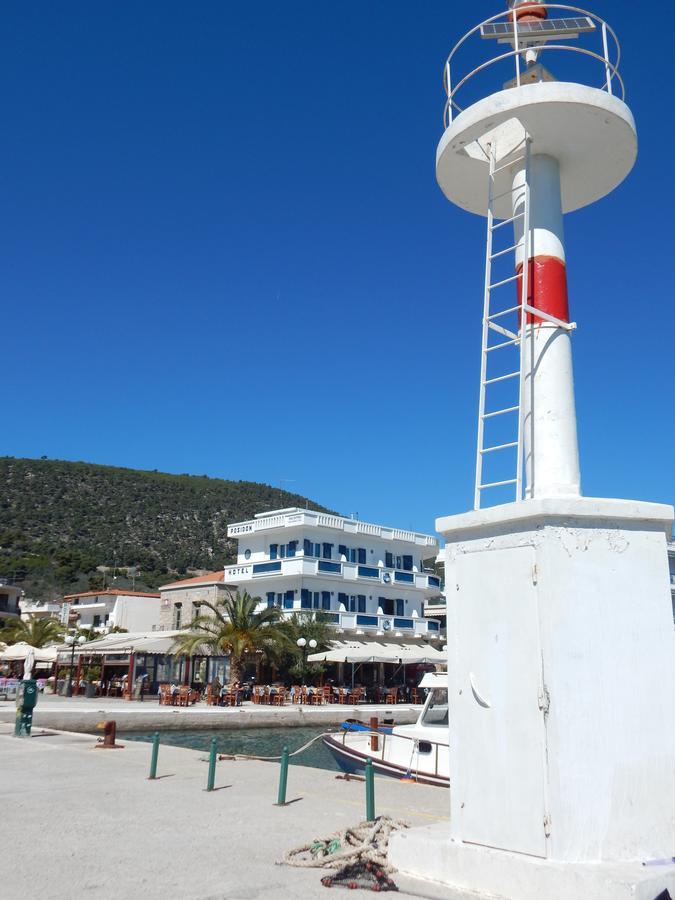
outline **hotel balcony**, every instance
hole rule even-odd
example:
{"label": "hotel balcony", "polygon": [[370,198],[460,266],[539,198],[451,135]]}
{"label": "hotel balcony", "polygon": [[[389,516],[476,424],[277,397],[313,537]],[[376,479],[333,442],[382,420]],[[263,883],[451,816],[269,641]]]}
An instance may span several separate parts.
{"label": "hotel balcony", "polygon": [[439,621],[415,616],[396,616],[338,611],[340,612],[328,611],[323,612],[329,622],[338,630],[349,632],[348,637],[361,634],[371,637],[377,636],[383,639],[421,637],[432,640],[445,638]]}
{"label": "hotel balcony", "polygon": [[349,562],[308,557],[301,554],[283,559],[269,560],[225,567],[224,572],[224,584],[244,584],[250,592],[256,590],[247,584],[259,578],[268,578],[272,576],[277,579],[315,576],[366,585],[379,584],[384,586],[417,589],[437,594],[441,587],[441,580],[436,576],[431,574],[372,566]]}

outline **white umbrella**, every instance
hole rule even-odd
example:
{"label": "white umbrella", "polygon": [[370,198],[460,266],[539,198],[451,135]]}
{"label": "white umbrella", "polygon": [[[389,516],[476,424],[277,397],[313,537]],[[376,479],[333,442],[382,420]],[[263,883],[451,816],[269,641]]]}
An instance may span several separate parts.
{"label": "white umbrella", "polygon": [[29,645],[24,661],[23,679],[27,680],[31,679],[33,669],[35,665],[35,651],[33,647]]}
{"label": "white umbrella", "polygon": [[37,648],[30,645],[25,642],[19,642],[9,646],[0,653],[0,659],[7,661],[25,661],[31,654],[34,662],[52,662],[56,661],[57,647],[49,647]]}

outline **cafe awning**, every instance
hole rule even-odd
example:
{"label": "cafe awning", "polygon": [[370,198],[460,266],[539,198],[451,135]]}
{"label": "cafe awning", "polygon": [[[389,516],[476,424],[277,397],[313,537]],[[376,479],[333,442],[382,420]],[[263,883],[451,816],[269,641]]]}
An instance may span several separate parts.
{"label": "cafe awning", "polygon": [[76,647],[75,655],[87,656],[118,654],[143,653],[165,655],[173,652],[175,637],[181,632],[177,631],[164,631],[162,632],[121,633],[110,634],[96,640],[90,641]]}
{"label": "cafe awning", "polygon": [[410,642],[404,643],[395,643],[375,641],[335,641],[329,650],[311,654],[307,658],[308,662],[367,663],[420,664],[444,664],[448,661],[444,653],[431,645]]}

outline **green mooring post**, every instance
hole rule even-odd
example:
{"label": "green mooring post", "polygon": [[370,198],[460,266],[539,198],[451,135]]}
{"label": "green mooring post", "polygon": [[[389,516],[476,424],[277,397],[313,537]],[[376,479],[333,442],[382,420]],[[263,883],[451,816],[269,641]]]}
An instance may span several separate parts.
{"label": "green mooring post", "polygon": [[288,773],[289,757],[289,751],[287,746],[284,746],[282,752],[280,767],[280,772],[278,793],[277,806],[282,806],[286,804],[286,794]]}
{"label": "green mooring post", "polygon": [[157,776],[157,769],[158,755],[160,740],[160,736],[158,732],[153,733],[152,748],[149,779],[150,780],[156,780]]}
{"label": "green mooring post", "polygon": [[214,791],[217,754],[217,745],[216,738],[212,738],[211,742],[210,751],[208,775],[207,786],[206,791]]}
{"label": "green mooring post", "polygon": [[366,798],[366,820],[371,822],[375,820],[375,808],[374,785],[374,770],[372,760],[368,759],[366,763],[365,770]]}

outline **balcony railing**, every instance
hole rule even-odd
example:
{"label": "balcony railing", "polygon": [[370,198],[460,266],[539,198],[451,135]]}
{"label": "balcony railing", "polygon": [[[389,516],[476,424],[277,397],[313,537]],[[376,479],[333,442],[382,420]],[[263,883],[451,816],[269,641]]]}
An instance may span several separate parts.
{"label": "balcony railing", "polygon": [[294,556],[281,559],[229,566],[224,568],[224,580],[226,584],[234,584],[272,575],[277,575],[281,577],[330,576],[353,582],[363,581],[368,583],[379,582],[383,587],[396,585],[413,587],[417,590],[436,591],[440,589],[440,578],[423,572],[395,570],[382,567],[360,565],[356,563],[343,562],[307,556],[299,552]]}

